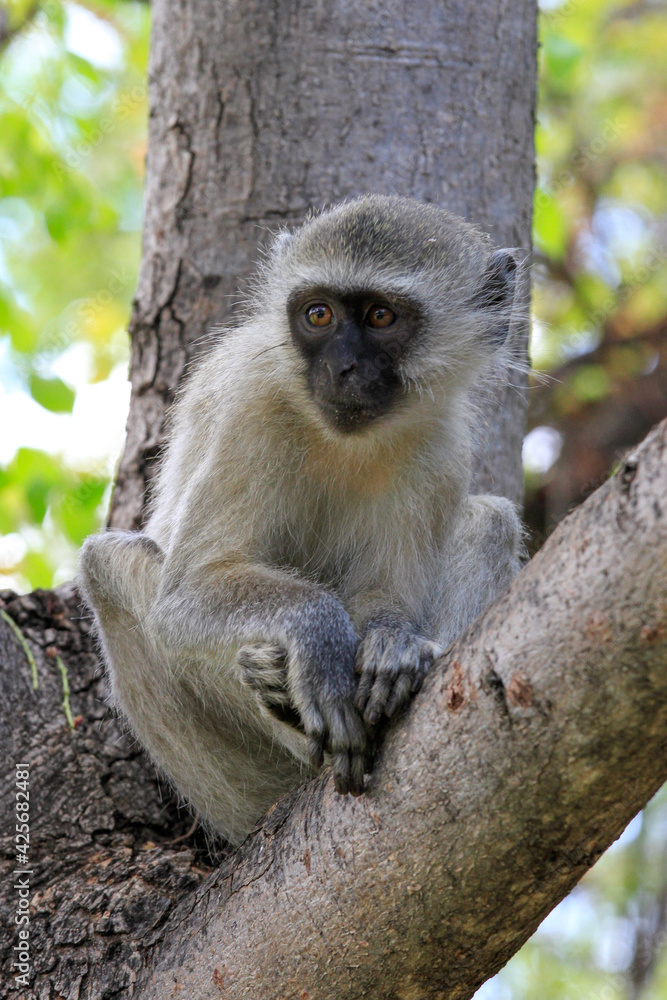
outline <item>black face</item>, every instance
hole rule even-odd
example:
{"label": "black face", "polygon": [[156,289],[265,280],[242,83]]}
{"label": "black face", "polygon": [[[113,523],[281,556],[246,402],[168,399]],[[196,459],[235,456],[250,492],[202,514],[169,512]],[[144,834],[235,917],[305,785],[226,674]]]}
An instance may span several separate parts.
{"label": "black face", "polygon": [[308,382],[311,393],[329,423],[342,433],[359,431],[389,412],[396,404],[402,393],[402,385],[398,372],[399,361],[419,331],[422,318],[416,305],[408,300],[387,297],[369,290],[342,295],[323,288],[312,288],[292,293],[287,306],[293,339],[308,363]]}

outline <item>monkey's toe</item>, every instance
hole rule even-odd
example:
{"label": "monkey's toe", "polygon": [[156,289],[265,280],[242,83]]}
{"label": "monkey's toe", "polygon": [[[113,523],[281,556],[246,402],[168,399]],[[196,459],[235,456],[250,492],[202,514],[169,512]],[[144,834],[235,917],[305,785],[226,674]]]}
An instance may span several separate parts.
{"label": "monkey's toe", "polygon": [[287,683],[286,652],[282,647],[275,645],[258,643],[242,647],[237,654],[237,660],[239,664],[244,682],[254,689],[265,700],[273,704],[286,704],[290,701],[287,692]]}
{"label": "monkey's toe", "polygon": [[304,732],[300,716],[293,705],[287,685],[287,652],[278,645],[258,643],[245,646],[240,649],[237,656],[243,680],[255,693],[261,708],[277,721]]}

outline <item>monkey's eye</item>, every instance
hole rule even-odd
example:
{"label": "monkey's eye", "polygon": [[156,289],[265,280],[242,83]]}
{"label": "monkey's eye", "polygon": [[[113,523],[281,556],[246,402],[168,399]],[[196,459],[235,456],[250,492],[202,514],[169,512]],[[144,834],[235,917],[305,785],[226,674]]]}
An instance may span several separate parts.
{"label": "monkey's eye", "polygon": [[333,311],[329,306],[324,303],[318,303],[309,307],[306,312],[306,319],[309,324],[316,327],[325,327],[331,325],[334,319]]}
{"label": "monkey's eye", "polygon": [[396,320],[396,315],[389,307],[381,305],[372,305],[366,316],[366,322],[371,326],[377,329],[385,328],[391,325]]}

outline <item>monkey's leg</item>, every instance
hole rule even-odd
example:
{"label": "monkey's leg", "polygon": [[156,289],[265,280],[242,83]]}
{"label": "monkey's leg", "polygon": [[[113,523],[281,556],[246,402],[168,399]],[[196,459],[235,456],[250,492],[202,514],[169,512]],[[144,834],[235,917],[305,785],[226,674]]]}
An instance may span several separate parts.
{"label": "monkey's leg", "polygon": [[[321,767],[325,750],[332,755],[336,789],[341,793],[362,793],[367,732],[353,701],[356,687],[354,659],[358,639],[347,611],[335,596],[294,574],[230,557],[221,557],[204,563],[166,566],[159,591],[150,614],[151,626],[167,645],[181,650],[194,649],[203,658],[217,651],[233,651],[257,644],[285,649],[287,688],[291,705],[295,708],[307,737],[312,766]],[[236,681],[264,691],[263,708],[266,712],[266,691],[272,688],[271,709],[274,716],[280,683],[276,678],[274,658],[244,655],[244,664],[232,663]],[[260,677],[263,666],[270,668],[266,684]],[[291,745],[296,733],[284,734]],[[280,742],[282,734],[278,731],[273,737]]]}
{"label": "monkey's leg", "polygon": [[79,585],[88,602],[95,610],[118,607],[136,614],[147,609],[154,598],[158,584],[164,556],[156,542],[145,534],[120,531],[108,531],[87,538],[82,548],[79,560]]}
{"label": "monkey's leg", "polygon": [[254,695],[237,674],[233,651],[217,650],[203,656],[162,641],[149,615],[161,580],[164,557],[158,546],[147,537],[134,533],[108,532],[86,540],[81,559],[81,589],[95,611],[99,636],[103,644],[114,705],[121,710],[138,738],[177,789],[217,831],[237,844],[276,799],[308,776],[304,735],[261,715]]}
{"label": "monkey's leg", "polygon": [[505,591],[521,567],[523,552],[523,529],[515,506],[505,498],[489,495],[469,496],[452,532],[451,543],[443,561],[441,580],[434,617],[434,636],[444,646],[450,645],[481,612]]}
{"label": "monkey's leg", "polygon": [[164,556],[158,545],[145,534],[118,531],[107,532],[87,538],[80,553],[78,584],[88,604],[95,612],[98,635],[104,648],[113,700],[117,706],[129,701],[140,705],[156,685],[157,679],[151,675],[150,665],[156,658],[156,651],[150,648],[149,637],[144,633],[143,625],[158,588]]}

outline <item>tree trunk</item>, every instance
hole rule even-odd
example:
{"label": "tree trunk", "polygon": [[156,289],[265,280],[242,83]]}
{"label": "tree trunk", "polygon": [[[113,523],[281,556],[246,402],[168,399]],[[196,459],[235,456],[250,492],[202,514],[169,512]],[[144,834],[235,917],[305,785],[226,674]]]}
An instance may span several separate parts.
{"label": "tree trunk", "polygon": [[[481,225],[497,243],[528,250],[534,173],[536,0],[466,2],[350,0],[273,1],[154,0],[150,74],[151,110],[145,208],[144,252],[132,323],[132,396],[127,441],[113,501],[111,525],[128,528],[140,526],[156,462],[165,440],[165,412],[189,363],[204,346],[211,327],[230,320],[233,299],[253,269],[267,231],[300,221],[309,209],[369,191],[407,195],[437,203]],[[526,400],[519,374],[513,387],[497,391],[488,404],[489,416],[479,448],[475,487],[522,498],[521,448]],[[516,331],[515,350],[522,361],[526,354],[526,323]]]}
{"label": "tree trunk", "polygon": [[[190,826],[190,818],[179,814],[168,789],[156,783],[154,769],[132,740],[124,737],[105,705],[101,666],[92,641],[91,627],[71,586],[58,592],[38,591],[26,597],[0,592],[0,701],[3,710],[0,731],[0,801],[4,804],[0,824],[0,997],[97,999],[114,996],[131,985],[137,969],[142,969],[151,932],[202,879],[193,849],[168,843]],[[28,877],[30,893],[30,990],[16,983],[18,880]],[[16,765],[29,764],[29,843],[27,865],[17,860]],[[32,872],[27,876],[14,876],[16,870]],[[29,663],[25,643],[35,665]]]}

